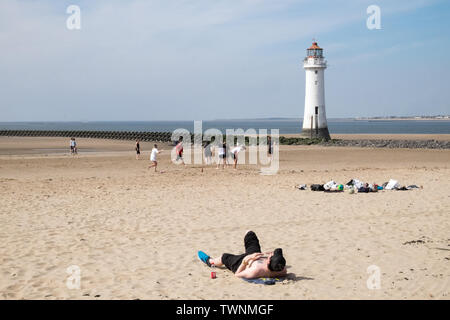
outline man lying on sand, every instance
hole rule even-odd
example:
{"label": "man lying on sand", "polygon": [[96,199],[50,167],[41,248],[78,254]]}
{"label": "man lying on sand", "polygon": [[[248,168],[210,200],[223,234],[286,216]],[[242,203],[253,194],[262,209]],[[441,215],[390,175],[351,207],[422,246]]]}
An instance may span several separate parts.
{"label": "man lying on sand", "polygon": [[245,252],[244,254],[236,255],[225,253],[220,257],[213,259],[203,252],[199,250],[198,255],[203,262],[209,266],[213,264],[218,267],[220,267],[224,265],[238,277],[247,279],[251,279],[264,277],[268,277],[272,278],[285,276],[287,272],[286,269],[286,262],[283,256],[281,248],[275,249],[274,252],[261,253],[259,241],[256,235],[253,231],[248,231],[244,238]]}

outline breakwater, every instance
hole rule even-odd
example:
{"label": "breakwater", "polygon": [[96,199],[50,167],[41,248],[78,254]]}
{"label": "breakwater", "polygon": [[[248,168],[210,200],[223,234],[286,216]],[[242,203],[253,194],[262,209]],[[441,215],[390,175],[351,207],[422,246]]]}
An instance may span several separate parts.
{"label": "breakwater", "polygon": [[118,131],[71,131],[49,130],[0,130],[0,136],[8,136],[31,137],[51,137],[84,138],[106,139],[123,140],[133,140],[148,141],[171,142],[172,132],[140,132]]}
{"label": "breakwater", "polygon": [[[76,130],[72,131],[56,130],[0,130],[0,136],[35,137],[52,137],[108,139],[119,140],[133,140],[163,142],[172,142],[172,132],[149,132],[111,131],[88,131]],[[384,139],[356,139],[352,140],[338,139],[334,139],[326,141],[321,139],[297,138],[288,138],[280,135],[279,142],[283,145],[315,145],[332,146],[355,147],[382,148],[398,148],[421,149],[450,149],[450,141],[432,140],[406,140]]]}

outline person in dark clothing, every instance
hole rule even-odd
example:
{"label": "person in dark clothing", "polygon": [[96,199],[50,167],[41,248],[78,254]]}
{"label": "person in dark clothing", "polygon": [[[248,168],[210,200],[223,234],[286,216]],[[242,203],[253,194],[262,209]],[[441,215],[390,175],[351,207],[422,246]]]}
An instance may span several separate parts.
{"label": "person in dark clothing", "polygon": [[135,150],[136,152],[136,160],[139,160],[140,152],[140,141],[138,140],[136,140]]}

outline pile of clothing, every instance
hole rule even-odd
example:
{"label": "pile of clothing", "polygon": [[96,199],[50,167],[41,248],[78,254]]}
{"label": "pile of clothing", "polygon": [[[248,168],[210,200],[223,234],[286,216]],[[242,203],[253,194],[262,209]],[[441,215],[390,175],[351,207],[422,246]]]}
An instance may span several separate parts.
{"label": "pile of clothing", "polygon": [[[357,179],[352,179],[345,185],[337,183],[333,180],[330,181],[324,184],[312,184],[310,187],[311,191],[336,192],[342,192],[345,190],[352,194],[355,193],[362,193],[377,192],[381,190],[410,190],[415,189],[420,187],[415,185],[405,186],[401,186],[397,180],[391,179],[387,182],[381,185],[374,183],[365,183]],[[307,190],[307,184],[302,184],[295,187],[300,190]]]}
{"label": "pile of clothing", "polygon": [[352,179],[346,184],[346,188],[353,191],[354,192],[350,191],[350,193],[357,193],[355,192],[361,193],[378,192],[379,190],[383,190],[383,187],[375,183],[370,184],[368,183],[364,183],[357,179]]}
{"label": "pile of clothing", "polygon": [[311,185],[311,190],[314,191],[334,192],[343,192],[344,190],[344,185],[337,183],[333,180],[332,180],[324,184],[315,184]]}
{"label": "pile of clothing", "polygon": [[[385,182],[382,186],[387,190],[397,190],[404,191],[409,190],[416,189],[420,188],[416,185],[402,186],[396,180],[390,179],[389,182]],[[419,187],[422,188],[424,187]]]}

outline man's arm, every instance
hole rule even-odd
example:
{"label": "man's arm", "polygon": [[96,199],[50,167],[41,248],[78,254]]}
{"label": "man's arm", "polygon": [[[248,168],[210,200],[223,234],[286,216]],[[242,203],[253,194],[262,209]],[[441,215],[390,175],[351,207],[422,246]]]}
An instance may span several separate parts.
{"label": "man's arm", "polygon": [[254,253],[252,254],[248,255],[243,259],[245,260],[246,258],[248,263],[249,261],[250,260],[255,260],[259,258],[265,254],[262,253]]}
{"label": "man's arm", "polygon": [[235,273],[235,274],[237,277],[239,273],[240,274],[244,271],[245,271],[247,264],[243,261],[238,268]]}
{"label": "man's arm", "polygon": [[252,268],[250,269],[246,269],[240,272],[239,273],[239,268],[234,275],[240,278],[251,279],[258,278],[259,276],[259,270],[257,269]]}
{"label": "man's arm", "polygon": [[262,257],[262,253],[256,253],[249,255],[245,256],[237,270],[235,274],[239,274],[245,270],[249,264],[249,262],[258,259],[261,255]]}

